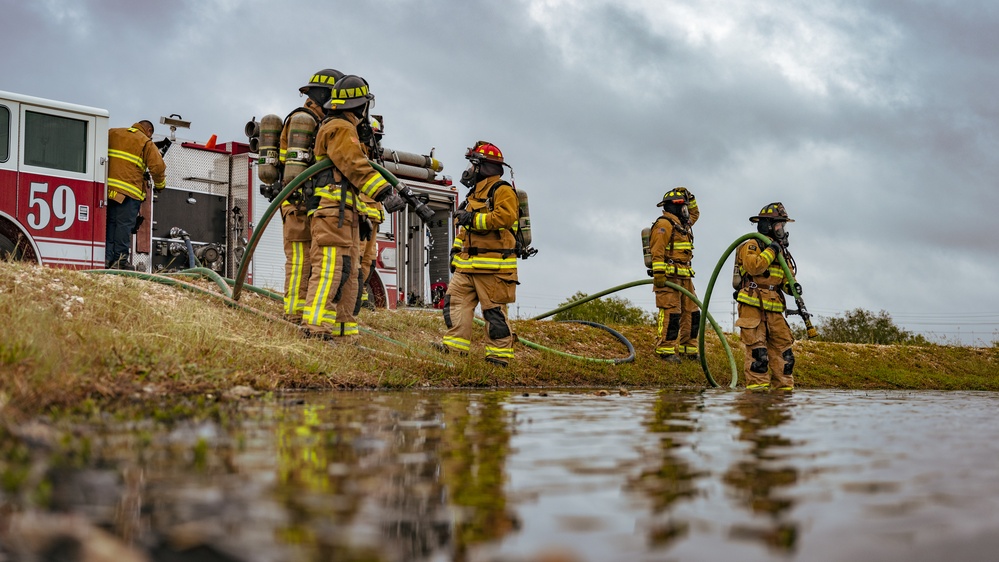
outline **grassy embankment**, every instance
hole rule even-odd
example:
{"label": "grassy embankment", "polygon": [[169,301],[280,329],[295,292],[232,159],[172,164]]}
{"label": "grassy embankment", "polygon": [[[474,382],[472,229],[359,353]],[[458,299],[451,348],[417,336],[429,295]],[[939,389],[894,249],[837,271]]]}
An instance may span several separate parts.
{"label": "grassy embankment", "polygon": [[[298,389],[352,389],[430,387],[590,386],[595,387],[704,387],[705,380],[698,363],[668,366],[650,355],[654,326],[615,326],[635,344],[639,356],[633,364],[615,365],[571,359],[517,345],[517,357],[509,369],[493,368],[482,361],[481,327],[474,334],[470,357],[444,356],[429,350],[429,344],[439,339],[444,327],[439,311],[363,311],[362,326],[413,346],[408,349],[365,333],[354,344],[335,345],[302,339],[294,325],[226,306],[218,299],[143,280],[0,262],[0,411],[7,415],[36,412],[51,406],[69,406],[86,399],[125,399],[217,391],[244,384],[259,390]],[[939,346],[878,346],[805,341],[796,344],[798,388],[999,390],[998,350]],[[514,321],[518,334],[536,343],[575,354],[608,358],[624,356],[624,347],[609,334],[583,325],[538,321]],[[729,366],[713,330],[707,336],[707,352],[714,377],[725,386],[729,380]],[[244,290],[240,303],[279,317],[281,304]],[[742,353],[736,336],[727,336],[741,366]],[[200,280],[198,285],[217,293],[215,286]]]}

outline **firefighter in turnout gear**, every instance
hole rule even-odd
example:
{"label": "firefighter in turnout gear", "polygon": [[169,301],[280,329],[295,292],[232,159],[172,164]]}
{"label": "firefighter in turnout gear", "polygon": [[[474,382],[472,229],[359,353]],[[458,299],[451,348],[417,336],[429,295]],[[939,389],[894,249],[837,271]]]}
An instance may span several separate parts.
{"label": "firefighter in turnout gear", "polygon": [[736,264],[742,280],[735,296],[738,303],[738,319],[735,325],[740,328],[740,338],[745,347],[744,373],[747,390],[768,390],[772,379],[780,390],[792,390],[794,385],[793,372],[795,360],[792,348],[794,338],[783,313],[786,308],[784,293],[790,293],[788,282],[776,258],[787,244],[786,223],[792,222],[780,201],[764,206],[758,215],[751,217],[750,221],[757,224],[758,232],[773,240],[766,246],[756,239],[747,240],[737,249]]}
{"label": "firefighter in turnout gear", "polygon": [[319,174],[314,196],[310,201],[312,243],[311,250],[312,269],[303,317],[307,335],[324,339],[358,335],[358,327],[353,314],[358,286],[357,268],[360,257],[360,222],[367,209],[359,196],[363,194],[386,205],[387,209],[397,209],[405,206],[388,181],[370,165],[358,135],[358,124],[369,119],[368,110],[373,97],[365,79],[348,74],[335,82],[324,108],[328,116],[320,127],[315,139],[315,154],[317,162],[329,158],[334,165],[327,172]]}
{"label": "firefighter in turnout gear", "polygon": [[146,199],[147,183],[146,175],[147,169],[155,190],[160,191],[166,187],[165,176],[166,167],[161,154],[151,139],[155,128],[149,120],[142,120],[127,128],[113,128],[108,131],[108,153],[109,161],[107,185],[106,241],[105,252],[106,267],[110,269],[136,269],[128,260],[130,253],[132,231],[135,227],[141,203]]}
{"label": "firefighter in turnout gear", "polygon": [[513,347],[516,337],[508,321],[507,305],[515,301],[518,280],[517,269],[516,240],[513,233],[518,221],[519,198],[513,186],[502,180],[504,161],[501,151],[491,143],[480,141],[465,154],[471,164],[462,175],[461,182],[471,189],[455,215],[455,223],[459,228],[451,251],[453,275],[444,298],[443,315],[447,330],[438,349],[466,354],[470,348],[474,311],[477,305],[481,307],[486,326],[485,360],[495,365],[506,366],[513,355]]}
{"label": "firefighter in turnout gear", "polygon": [[691,299],[676,289],[667,286],[666,281],[679,285],[694,294],[693,280],[694,272],[691,266],[693,251],[693,235],[691,227],[699,217],[699,210],[694,196],[685,187],[678,187],[667,192],[657,206],[664,208],[661,215],[652,225],[649,244],[652,260],[651,270],[657,309],[657,339],[654,351],[659,357],[669,362],[679,362],[681,358],[698,359],[697,332],[699,325],[700,311]]}
{"label": "firefighter in turnout gear", "polygon": [[[306,205],[306,194],[300,191],[282,202],[281,210],[283,242],[285,257],[285,279],[284,312],[288,319],[295,322],[301,321],[305,306],[311,272],[311,222]],[[304,113],[312,117],[318,125],[325,118],[323,106],[329,99],[333,84],[344,75],[336,69],[324,69],[315,73],[307,84],[299,89],[300,93],[307,96],[303,106],[292,111],[284,120],[279,143],[279,163],[283,167],[288,159],[289,138],[292,127],[292,117],[298,113]],[[293,149],[292,160],[311,161],[311,152]],[[287,185],[292,178],[283,178],[282,185]]]}

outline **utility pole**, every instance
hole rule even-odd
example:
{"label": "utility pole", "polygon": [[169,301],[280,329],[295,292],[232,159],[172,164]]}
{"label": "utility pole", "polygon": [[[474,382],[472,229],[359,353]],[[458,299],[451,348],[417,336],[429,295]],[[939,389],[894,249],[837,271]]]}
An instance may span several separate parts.
{"label": "utility pole", "polygon": [[737,301],[733,300],[732,303],[731,322],[732,326],[731,331],[734,335],[735,332],[735,328],[736,314],[737,308],[736,310]]}

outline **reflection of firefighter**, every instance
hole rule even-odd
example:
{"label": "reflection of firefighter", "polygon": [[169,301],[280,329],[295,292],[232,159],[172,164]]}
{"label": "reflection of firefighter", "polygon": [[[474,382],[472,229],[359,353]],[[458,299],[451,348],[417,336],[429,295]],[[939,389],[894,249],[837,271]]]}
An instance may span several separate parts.
{"label": "reflection of firefighter", "polygon": [[794,504],[790,498],[781,496],[780,491],[794,485],[798,479],[798,471],[792,466],[779,463],[780,455],[774,455],[774,448],[786,448],[793,443],[775,429],[791,419],[787,397],[778,395],[746,393],[736,399],[734,407],[740,417],[734,423],[739,429],[739,440],[750,444],[747,458],[732,465],[726,472],[723,478],[725,483],[732,487],[738,500],[755,515],[764,516],[763,526],[751,525],[739,525],[730,530],[730,536],[759,541],[779,552],[792,552],[796,547],[798,535],[798,523],[788,519],[788,514],[792,513]]}
{"label": "reflection of firefighter", "polygon": [[469,350],[475,307],[480,304],[486,324],[485,355],[488,362],[505,367],[513,356],[514,334],[508,321],[507,305],[515,301],[515,293],[518,282],[517,269],[516,241],[513,233],[518,221],[519,198],[510,184],[501,180],[504,162],[501,150],[489,143],[480,141],[465,154],[471,165],[462,175],[461,182],[471,189],[454,217],[459,230],[451,252],[454,273],[444,298],[443,316],[447,327],[440,350],[465,353]]}
{"label": "reflection of firefighter", "polygon": [[[305,203],[306,198],[301,191],[285,200],[281,207],[285,261],[285,287],[284,312],[292,321],[300,322],[304,311],[311,271],[310,251],[311,245],[311,223]],[[296,168],[311,161],[315,126],[310,130],[295,130],[292,135],[292,121],[298,124],[301,118],[294,118],[299,114],[304,114],[313,118],[316,123],[321,122],[324,117],[323,105],[330,97],[330,92],[335,81],[344,75],[335,69],[325,69],[315,73],[307,84],[298,90],[308,97],[302,107],[291,112],[285,119],[280,137],[279,152],[279,161],[282,166],[286,166],[290,157]],[[293,179],[285,175],[282,183],[286,185]],[[289,138],[296,141],[289,147]]]}
{"label": "reflection of firefighter", "polygon": [[360,242],[361,214],[367,211],[358,195],[363,194],[377,201],[392,200],[392,205],[386,203],[387,210],[396,210],[405,206],[386,179],[370,165],[358,137],[358,124],[368,119],[368,108],[373,97],[365,80],[359,76],[347,75],[336,81],[331,91],[331,98],[324,106],[328,115],[316,135],[315,147],[316,161],[330,158],[334,166],[320,176],[311,205],[315,205],[311,219],[312,248],[311,252],[312,270],[303,318],[309,336],[324,338],[358,335],[358,327],[353,314],[358,287],[356,268],[360,258]]}
{"label": "reflection of firefighter", "polygon": [[667,192],[657,205],[663,208],[662,215],[653,224],[650,235],[651,266],[657,310],[657,339],[654,352],[661,358],[670,362],[680,362],[680,356],[698,360],[697,335],[700,313],[693,301],[679,291],[666,285],[667,281],[674,283],[694,294],[693,280],[694,272],[691,266],[693,252],[693,234],[691,228],[700,216],[695,197],[685,187],[678,187]]}
{"label": "reflection of firefighter", "polygon": [[739,303],[737,325],[740,329],[740,338],[745,347],[744,373],[748,390],[769,390],[771,377],[781,390],[792,390],[794,385],[793,372],[795,360],[792,348],[794,338],[783,313],[786,308],[784,293],[790,291],[784,272],[776,258],[788,240],[784,225],[792,221],[779,201],[764,207],[758,215],[750,218],[751,222],[757,223],[758,232],[771,238],[772,242],[765,247],[756,239],[747,240],[737,250],[736,264],[741,278],[736,298]]}
{"label": "reflection of firefighter", "polygon": [[109,161],[107,185],[108,203],[107,201],[105,259],[107,268],[135,270],[135,266],[129,263],[131,236],[136,223],[141,204],[146,198],[147,183],[144,175],[148,167],[155,188],[158,192],[166,187],[165,178],[166,167],[160,152],[150,138],[154,131],[153,123],[143,119],[128,128],[113,128],[108,130],[108,153]]}

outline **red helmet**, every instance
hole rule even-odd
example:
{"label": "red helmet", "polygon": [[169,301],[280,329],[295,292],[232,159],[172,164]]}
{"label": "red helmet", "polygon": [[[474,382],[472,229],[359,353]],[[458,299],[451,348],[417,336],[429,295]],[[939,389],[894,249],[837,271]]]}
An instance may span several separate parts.
{"label": "red helmet", "polygon": [[471,160],[478,159],[499,164],[503,164],[504,160],[501,150],[493,144],[485,141],[478,141],[474,147],[468,149],[465,158]]}

